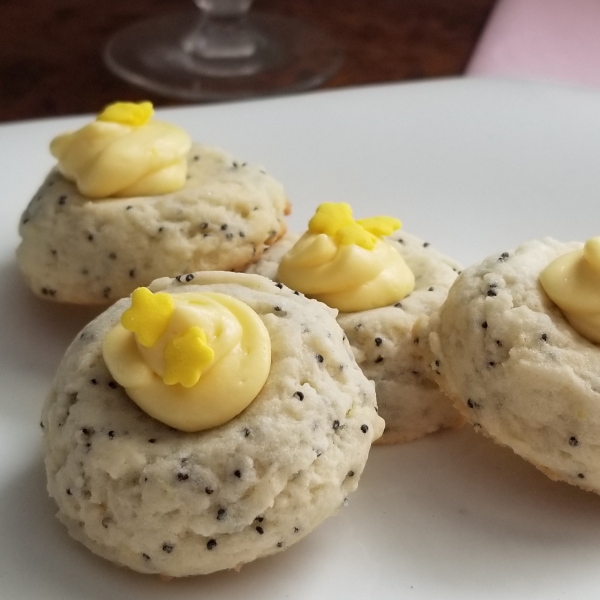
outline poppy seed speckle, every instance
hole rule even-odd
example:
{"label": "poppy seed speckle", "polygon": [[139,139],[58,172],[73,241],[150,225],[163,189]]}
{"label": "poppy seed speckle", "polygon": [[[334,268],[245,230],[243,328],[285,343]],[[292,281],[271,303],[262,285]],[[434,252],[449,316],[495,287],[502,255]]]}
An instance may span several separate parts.
{"label": "poppy seed speckle", "polygon": [[213,550],[217,545],[217,541],[214,539],[209,539],[207,543],[207,549],[209,550]]}
{"label": "poppy seed speckle", "polygon": [[256,529],[257,532],[261,535],[265,534],[264,533],[264,529],[260,526],[257,526]]}
{"label": "poppy seed speckle", "polygon": [[369,429],[368,425],[364,424],[360,426],[360,428],[363,433],[367,433]]}
{"label": "poppy seed speckle", "polygon": [[292,395],[296,398],[301,401],[303,401],[304,397],[304,393],[300,391],[297,391]]}
{"label": "poppy seed speckle", "polygon": [[340,425],[340,421],[336,419],[336,420],[333,421],[332,427],[334,431],[337,431],[339,429]]}
{"label": "poppy seed speckle", "polygon": [[226,509],[220,508],[217,512],[217,520],[223,520],[226,516],[227,512]]}

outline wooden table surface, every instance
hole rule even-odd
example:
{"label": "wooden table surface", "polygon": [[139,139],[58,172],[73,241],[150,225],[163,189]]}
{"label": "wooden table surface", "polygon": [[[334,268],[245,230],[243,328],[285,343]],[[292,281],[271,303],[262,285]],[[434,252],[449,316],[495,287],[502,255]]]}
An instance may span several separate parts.
{"label": "wooden table surface", "polygon": [[[189,6],[189,0],[29,0],[0,0],[0,121],[89,112],[96,112],[111,101],[149,99],[159,106],[183,104],[142,91],[112,75],[102,63],[102,48],[111,34],[138,20]],[[322,29],[338,42],[345,52],[345,61],[337,75],[322,87],[328,88],[456,75],[462,72],[495,0],[256,0],[252,9],[295,17]]]}

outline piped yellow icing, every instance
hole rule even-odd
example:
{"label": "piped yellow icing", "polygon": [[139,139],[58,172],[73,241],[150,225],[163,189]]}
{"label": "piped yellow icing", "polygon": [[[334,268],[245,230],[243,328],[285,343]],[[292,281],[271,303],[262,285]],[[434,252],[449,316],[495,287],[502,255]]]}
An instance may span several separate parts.
{"label": "piped yellow icing", "polygon": [[55,137],[50,144],[51,154],[58,159],[58,169],[66,179],[74,182],[81,194],[92,199],[102,199],[113,197],[149,196],[170,193],[182,188],[185,184],[187,172],[187,155],[191,147],[191,139],[185,131],[176,126],[151,119],[153,112],[152,103],[116,103],[106,107],[96,120],[78,130]]}
{"label": "piped yellow icing", "polygon": [[271,349],[269,333],[259,316],[246,304],[227,295],[216,293],[188,293],[168,294],[160,291],[155,297],[164,294],[172,298],[173,310],[165,330],[151,347],[141,344],[137,333],[128,330],[121,323],[112,328],[106,335],[103,346],[103,357],[114,379],[123,386],[131,399],[146,413],[170,426],[183,431],[198,431],[218,426],[230,420],[243,410],[256,398],[268,377],[271,361]]}
{"label": "piped yellow icing", "polygon": [[354,221],[351,206],[345,203],[324,203],[318,207],[316,212],[309,222],[308,230],[282,259],[278,269],[278,278],[284,284],[343,312],[353,312],[386,306],[401,300],[414,289],[414,276],[398,252],[382,237],[390,234],[401,226],[401,221],[391,217],[375,217]]}
{"label": "piped yellow icing", "polygon": [[540,283],[550,298],[561,310],[574,329],[593,342],[600,343],[600,237],[595,237],[586,241],[583,248],[563,255],[551,262],[540,275]]}

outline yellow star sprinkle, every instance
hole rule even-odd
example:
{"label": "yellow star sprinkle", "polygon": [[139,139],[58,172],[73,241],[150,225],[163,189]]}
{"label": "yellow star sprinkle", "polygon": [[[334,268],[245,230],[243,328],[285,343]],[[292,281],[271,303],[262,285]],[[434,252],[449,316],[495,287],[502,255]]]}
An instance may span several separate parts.
{"label": "yellow star sprinkle", "polygon": [[309,222],[308,228],[310,232],[316,234],[323,233],[333,237],[340,228],[354,224],[351,207],[346,203],[337,203],[327,202],[318,206],[315,214]]}
{"label": "yellow star sprinkle", "polygon": [[138,340],[144,347],[152,347],[165,332],[174,309],[173,299],[169,294],[162,292],[154,294],[146,287],[136,288],[131,296],[132,300],[132,306],[124,312],[121,318],[121,323],[124,328],[136,334]]}
{"label": "yellow star sprinkle", "polygon": [[165,366],[163,380],[166,385],[173,385],[178,383],[187,388],[194,386],[199,380],[203,369],[214,360],[214,350],[208,345],[205,332],[199,327],[193,326],[183,334],[174,338],[167,344],[164,353]]}
{"label": "yellow star sprinkle", "polygon": [[333,238],[340,245],[357,245],[371,251],[375,246],[378,238],[389,235],[401,227],[401,223],[397,218],[383,216],[354,220],[351,207],[346,203],[334,203],[328,202],[320,205],[315,214],[309,222],[308,228],[311,233],[316,234],[323,233]]}
{"label": "yellow star sprinkle", "polygon": [[97,117],[98,121],[112,122],[132,126],[140,126],[144,125],[152,118],[154,111],[152,103],[148,101],[138,103],[128,102],[118,102],[108,105]]}
{"label": "yellow star sprinkle", "polygon": [[359,246],[368,250],[372,250],[375,246],[377,242],[377,237],[357,223],[352,223],[352,224],[341,228],[337,231],[334,237],[336,242],[340,245],[350,245],[354,244]]}
{"label": "yellow star sprinkle", "polygon": [[401,222],[399,219],[387,216],[378,216],[357,220],[356,222],[369,232],[378,237],[388,236],[401,227]]}

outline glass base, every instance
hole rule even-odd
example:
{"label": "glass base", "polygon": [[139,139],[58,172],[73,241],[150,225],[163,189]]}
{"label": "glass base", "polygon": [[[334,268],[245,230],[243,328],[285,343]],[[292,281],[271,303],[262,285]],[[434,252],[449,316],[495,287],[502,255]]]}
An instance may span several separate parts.
{"label": "glass base", "polygon": [[343,61],[342,53],[338,46],[321,32],[299,21],[279,16],[251,13],[243,20],[242,37],[236,32],[236,46],[233,51],[215,52],[212,46],[203,47],[203,39],[198,34],[198,13],[189,11],[149,19],[135,24],[116,34],[106,46],[104,56],[106,64],[112,72],[133,84],[162,95],[190,100],[217,100],[302,91],[320,85],[336,73]]}

